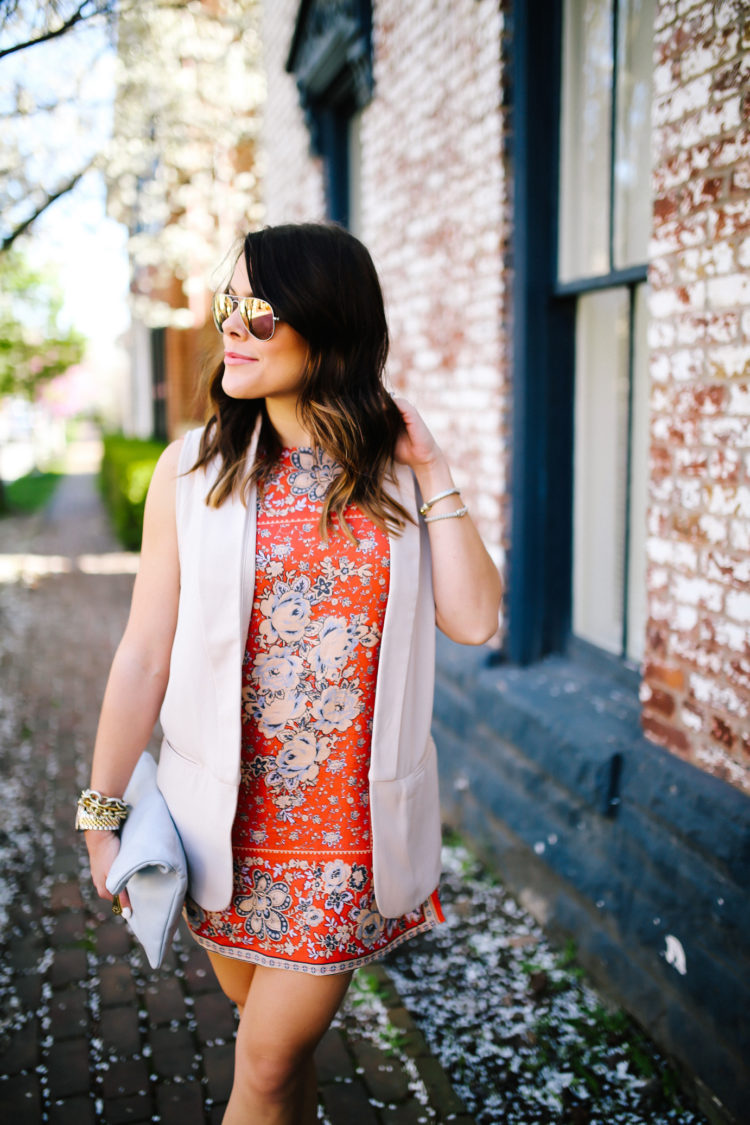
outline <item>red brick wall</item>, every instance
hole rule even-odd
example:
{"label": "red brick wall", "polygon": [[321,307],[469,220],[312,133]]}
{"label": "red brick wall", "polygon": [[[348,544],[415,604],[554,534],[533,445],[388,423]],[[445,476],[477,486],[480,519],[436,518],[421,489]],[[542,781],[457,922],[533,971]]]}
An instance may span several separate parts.
{"label": "red brick wall", "polygon": [[652,384],[651,477],[648,552],[649,617],[642,698],[644,729],[651,738],[713,773],[750,792],[750,275],[750,10],[743,0],[718,4],[703,0],[697,3],[662,2],[657,19],[654,118],[654,225],[650,267],[652,289],[650,334]]}
{"label": "red brick wall", "polygon": [[[649,622],[642,693],[644,728],[649,737],[705,769],[750,792],[750,264],[750,14],[746,1],[662,0],[657,16],[654,115],[654,235],[650,254],[652,409],[648,567]],[[362,236],[373,252],[385,290],[392,334],[390,377],[395,388],[415,399],[452,459],[459,482],[502,569],[508,536],[511,280],[508,259],[512,172],[507,163],[506,56],[506,4],[485,0],[377,0],[374,6],[374,99],[362,114]],[[324,200],[320,162],[312,157],[293,78],[283,70],[298,5],[296,0],[269,0],[264,7],[268,90],[266,125],[267,221],[323,216]]]}
{"label": "red brick wall", "polygon": [[262,170],[266,208],[266,222],[270,224],[321,219],[325,213],[323,174],[320,160],[310,155],[310,137],[300,105],[295,79],[285,69],[300,0],[266,0],[263,11],[263,54],[268,86],[268,96],[264,113]]}
{"label": "red brick wall", "polygon": [[[501,39],[504,25],[496,0],[380,0],[374,6],[374,99],[364,110],[361,123],[362,169],[362,228],[359,233],[372,252],[385,290],[392,341],[389,375],[393,388],[416,402],[449,455],[460,486],[498,563],[503,564],[506,539],[506,422],[509,391],[507,368],[506,254],[509,188],[503,155],[504,127]],[[325,212],[320,163],[309,156],[309,138],[299,106],[294,78],[282,72],[298,6],[296,0],[268,0],[264,22],[268,76],[266,180],[267,222],[320,217]]]}

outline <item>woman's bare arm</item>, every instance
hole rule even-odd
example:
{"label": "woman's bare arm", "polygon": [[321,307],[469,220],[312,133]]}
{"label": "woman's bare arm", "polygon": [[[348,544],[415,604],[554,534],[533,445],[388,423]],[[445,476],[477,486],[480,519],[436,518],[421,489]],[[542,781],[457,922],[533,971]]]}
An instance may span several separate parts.
{"label": "woman's bare arm", "polygon": [[[91,787],[108,796],[122,796],[138,758],[150,739],[167,685],[172,644],[176,625],[180,578],[175,513],[176,476],[181,442],[175,442],[166,449],[157,463],[146,501],[141,555],[127,626],[112,663],[99,720],[92,766]],[[119,841],[115,833],[89,830],[86,834],[94,883],[100,895],[109,897],[103,883],[119,847]]]}
{"label": "woman's bare arm", "polygon": [[[452,640],[467,644],[481,644],[490,639],[497,630],[502,588],[499,574],[482,541],[471,516],[438,520],[428,524],[432,557],[433,587],[438,627]],[[423,498],[427,500],[455,487],[446,459],[420,415],[410,403],[396,399],[407,427],[397,444],[395,459],[410,466],[415,473]],[[464,505],[459,493],[438,501],[430,510],[429,516],[455,511]]]}

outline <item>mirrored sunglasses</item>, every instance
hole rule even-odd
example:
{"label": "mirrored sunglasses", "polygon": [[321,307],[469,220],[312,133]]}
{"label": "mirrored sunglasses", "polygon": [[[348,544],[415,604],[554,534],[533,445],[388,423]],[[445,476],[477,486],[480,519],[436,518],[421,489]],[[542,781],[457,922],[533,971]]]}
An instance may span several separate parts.
{"label": "mirrored sunglasses", "polygon": [[243,322],[248,331],[256,338],[263,341],[269,340],[273,336],[276,324],[280,318],[274,315],[273,309],[267,301],[254,297],[241,297],[225,292],[220,292],[213,295],[212,310],[214,322],[218,331],[221,332],[223,324],[237,307]]}

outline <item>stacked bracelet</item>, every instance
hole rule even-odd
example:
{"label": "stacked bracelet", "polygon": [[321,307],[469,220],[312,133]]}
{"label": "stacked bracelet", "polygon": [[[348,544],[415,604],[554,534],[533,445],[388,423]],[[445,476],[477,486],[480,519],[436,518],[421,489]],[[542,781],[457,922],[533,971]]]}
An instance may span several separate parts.
{"label": "stacked bracelet", "polygon": [[107,797],[94,790],[84,789],[78,799],[75,823],[75,828],[80,831],[88,830],[111,831],[119,830],[129,814],[129,806],[121,798]]}
{"label": "stacked bracelet", "polygon": [[439,493],[427,501],[422,504],[419,510],[422,516],[426,516],[432,507],[439,501],[450,496],[459,494],[459,489],[454,487],[451,488]]}
{"label": "stacked bracelet", "polygon": [[451,512],[424,517],[424,522],[427,523],[454,518],[462,518],[468,514],[468,507],[464,506]]}

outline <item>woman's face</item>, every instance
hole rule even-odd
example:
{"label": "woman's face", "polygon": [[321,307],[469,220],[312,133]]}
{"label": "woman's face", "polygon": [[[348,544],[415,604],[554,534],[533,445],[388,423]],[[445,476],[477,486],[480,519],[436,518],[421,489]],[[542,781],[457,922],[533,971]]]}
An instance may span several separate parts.
{"label": "woman's face", "polygon": [[[262,341],[255,338],[246,327],[236,306],[222,326],[224,349],[224,369],[222,387],[226,394],[235,399],[265,399],[272,414],[280,409],[295,409],[308,352],[306,341],[287,323],[277,322],[274,334],[270,340]],[[228,290],[237,296],[248,297],[253,296],[243,254],[236,265]]]}

